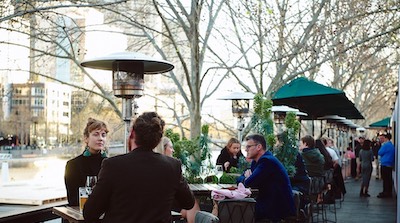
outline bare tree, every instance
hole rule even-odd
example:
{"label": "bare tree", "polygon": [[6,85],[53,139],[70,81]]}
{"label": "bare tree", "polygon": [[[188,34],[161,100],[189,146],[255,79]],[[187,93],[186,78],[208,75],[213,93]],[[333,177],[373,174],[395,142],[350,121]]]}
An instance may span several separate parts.
{"label": "bare tree", "polygon": [[[190,118],[190,137],[193,138],[200,135],[201,118],[201,107],[204,102],[217,88],[222,81],[224,76],[215,77],[213,86],[208,86],[209,82],[205,82],[206,78],[214,76],[214,73],[205,71],[205,60],[209,46],[209,41],[219,14],[224,4],[225,0],[217,1],[193,1],[187,2],[167,0],[159,1],[154,0],[147,2],[135,2],[129,10],[108,9],[113,13],[109,20],[110,23],[118,23],[125,27],[125,33],[129,36],[133,37],[132,43],[129,47],[133,50],[152,49],[148,51],[155,52],[163,58],[174,63],[176,69],[170,72],[168,76],[173,82],[177,90],[185,105],[185,111],[178,117],[184,117],[186,116]],[[182,133],[184,128],[179,119],[177,121]]]}
{"label": "bare tree", "polygon": [[[230,38],[224,38],[227,32],[221,33],[220,38],[231,46],[227,58],[236,58],[228,61],[222,58],[218,61],[243,88],[248,91],[262,93],[269,98],[282,86],[300,75],[315,79],[328,78],[326,84],[345,91],[363,113],[369,117],[372,106],[371,102],[377,101],[382,92],[388,92],[385,100],[393,101],[395,88],[393,84],[393,70],[397,68],[399,42],[394,37],[400,28],[398,14],[400,10],[399,5],[392,1],[299,1],[295,0],[275,1],[228,1],[225,13],[230,17]],[[251,84],[243,80],[252,80]],[[325,75],[332,72],[331,77]],[[381,102],[375,105],[382,106]],[[210,48],[211,52],[217,53]]]}
{"label": "bare tree", "polygon": [[[30,73],[56,80],[80,89],[86,90],[105,98],[121,118],[122,115],[109,90],[105,89],[78,64],[85,54],[84,35],[90,30],[79,19],[67,15],[65,8],[80,10],[93,7],[105,12],[106,18],[105,23],[122,28],[120,33],[129,37],[127,50],[136,51],[144,51],[154,56],[159,56],[174,63],[176,69],[163,76],[160,82],[173,84],[181,99],[183,109],[172,112],[183,133],[188,125],[191,138],[200,135],[202,105],[227,78],[234,79],[245,91],[262,93],[269,97],[284,84],[299,76],[306,76],[312,79],[322,78],[327,71],[334,74],[329,79],[329,85],[346,91],[363,113],[373,111],[369,102],[374,102],[387,85],[386,81],[394,81],[387,74],[391,73],[398,55],[398,42],[394,35],[400,27],[398,14],[399,8],[395,1],[303,1],[295,0],[273,1],[245,0],[231,1],[223,0],[186,2],[169,0],[149,1],[90,1],[66,1],[64,5],[50,4],[46,1],[26,1],[36,3],[27,7],[20,7],[14,14],[3,11],[0,22],[4,22],[0,28],[22,33],[35,40],[34,53],[30,55],[40,69]],[[72,82],[61,80],[44,71],[53,69],[47,64],[56,57],[69,61],[77,74],[84,74],[92,80],[97,89],[88,89]],[[25,20],[34,14],[40,25],[33,33],[29,28]],[[381,80],[379,84],[373,84],[370,79]],[[391,91],[386,91],[388,95],[387,100],[391,100]],[[190,125],[185,124],[186,119],[190,120]],[[177,109],[172,105],[169,110]],[[7,7],[0,7],[1,11]]]}
{"label": "bare tree", "polygon": [[[26,69],[17,67],[1,69],[1,72],[10,73],[23,71],[30,74],[29,81],[39,81],[39,77],[45,80],[56,81],[74,88],[83,90],[103,98],[108,102],[106,108],[110,105],[112,109],[117,116],[121,120],[122,114],[110,90],[103,86],[80,66],[80,62],[84,56],[84,33],[81,20],[85,8],[100,8],[125,2],[126,1],[116,1],[112,2],[108,1],[63,1],[61,5],[59,1],[14,1],[9,5],[5,2],[0,3],[0,30],[29,40],[29,44],[24,44],[23,41],[14,41],[14,39],[2,39],[0,43],[8,48],[12,47],[29,51],[30,66]],[[70,74],[71,78],[68,80],[59,75],[55,64],[63,64],[63,66],[70,67]],[[85,74],[93,83],[94,87],[82,86],[82,79]]]}

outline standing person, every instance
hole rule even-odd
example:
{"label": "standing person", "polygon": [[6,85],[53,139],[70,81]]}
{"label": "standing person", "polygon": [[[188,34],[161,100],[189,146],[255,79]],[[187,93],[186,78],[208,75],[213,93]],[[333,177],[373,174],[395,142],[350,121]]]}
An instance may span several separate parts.
{"label": "standing person", "polygon": [[371,148],[371,141],[367,139],[366,141],[365,139],[362,148],[363,149],[359,152],[359,156],[361,165],[361,172],[362,180],[360,193],[360,197],[370,197],[369,193],[368,195],[368,190],[372,172],[372,161],[374,160],[373,155]]}
{"label": "standing person", "polygon": [[65,173],[64,177],[67,193],[68,204],[71,206],[79,206],[78,189],[80,187],[84,187],[85,185],[87,176],[97,176],[99,172],[101,165],[102,161],[106,158],[105,148],[108,130],[106,125],[104,122],[91,118],[89,118],[83,134],[85,145],[86,143],[85,149],[82,154],[68,161],[65,168]]}
{"label": "standing person", "polygon": [[380,155],[381,169],[381,176],[383,180],[383,192],[379,193],[378,198],[381,198],[392,197],[392,190],[393,184],[392,175],[392,171],[395,164],[395,150],[394,146],[390,140],[391,140],[391,134],[389,133],[384,133],[379,136],[379,139],[381,143],[381,147],[378,152],[379,157]]}
{"label": "standing person", "polygon": [[257,134],[246,136],[247,145],[246,146],[247,157],[253,160],[251,164],[251,169],[244,172],[242,176],[238,178],[238,182],[243,182],[246,187],[258,188],[259,193],[256,199],[256,220],[267,219],[273,222],[277,222],[286,217],[295,214],[295,209],[292,190],[287,172],[280,161],[272,155],[271,151],[266,151],[266,141],[263,135]]}
{"label": "standing person", "polygon": [[[167,156],[172,157],[174,151],[172,142],[169,138],[164,136],[161,140],[159,144],[155,149],[155,152],[166,155]],[[198,211],[200,211],[200,208],[197,200],[195,200],[195,203],[192,209],[188,210],[185,209],[175,210],[181,213],[182,217],[182,218],[186,219],[187,223],[194,223],[195,221],[195,216]]]}
{"label": "standing person", "polygon": [[164,121],[154,112],[145,112],[134,120],[129,139],[129,144],[131,148],[131,152],[109,158],[103,161],[99,176],[98,181],[84,207],[83,213],[84,217],[87,222],[97,222],[100,216],[105,213],[102,222],[133,222],[137,223],[160,222],[171,222],[171,209],[175,200],[183,209],[191,209],[194,204],[194,196],[182,175],[180,161],[168,156],[153,152],[153,150],[159,143],[163,135]]}
{"label": "standing person", "polygon": [[355,167],[353,172],[352,169],[353,171],[353,166],[355,166],[356,161],[354,152],[352,151],[351,147],[347,147],[347,150],[344,155],[347,160],[350,160],[350,166],[347,166],[346,171],[346,176],[350,176],[354,178],[356,176],[355,169]]}
{"label": "standing person", "polygon": [[223,165],[224,172],[230,172],[231,167],[235,167],[238,168],[239,158],[244,156],[243,155],[240,150],[241,146],[239,140],[235,138],[231,138],[228,142],[226,146],[221,150],[221,152],[218,157],[216,163],[218,165]]}
{"label": "standing person", "polygon": [[356,164],[356,172],[357,174],[355,179],[358,180],[360,178],[361,174],[361,164],[359,158],[359,152],[361,151],[365,138],[361,136],[358,139],[358,143],[356,143],[355,149],[354,153],[355,152],[357,166]]}
{"label": "standing person", "polygon": [[375,165],[376,167],[375,176],[376,174],[375,178],[378,179],[380,178],[380,167],[379,169],[380,164],[379,163],[378,152],[381,146],[380,141],[379,143],[379,139],[378,137],[372,141],[372,150],[374,157]]}

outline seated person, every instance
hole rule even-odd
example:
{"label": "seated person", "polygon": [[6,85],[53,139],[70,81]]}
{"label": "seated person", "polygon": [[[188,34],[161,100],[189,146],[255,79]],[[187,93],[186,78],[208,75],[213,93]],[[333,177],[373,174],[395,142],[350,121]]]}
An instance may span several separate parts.
{"label": "seated person", "polygon": [[160,143],[162,137],[165,123],[157,113],[153,112],[146,112],[134,119],[129,138],[129,147],[131,148],[129,153],[115,156],[104,160],[101,167],[98,177],[98,181],[87,201],[82,212],[86,222],[98,222],[99,217],[104,213],[105,214],[102,222],[133,222],[138,223],[161,222],[171,222],[171,212],[174,201],[183,209],[192,209],[195,203],[193,194],[182,174],[181,169],[181,162],[177,159],[156,153],[152,150]]}
{"label": "seated person", "polygon": [[243,182],[246,187],[258,188],[259,192],[256,201],[256,220],[260,220],[267,219],[274,222],[277,222],[284,218],[295,214],[295,207],[293,197],[292,190],[287,172],[279,160],[273,156],[271,152],[266,151],[266,141],[263,135],[257,134],[246,136],[247,146],[246,144],[247,157],[253,160],[251,165],[251,169],[244,172],[242,176],[238,178],[238,182]]}
{"label": "seated person", "polygon": [[[155,149],[155,152],[157,152],[164,155],[172,157],[174,151],[172,142],[169,138],[164,136],[161,140],[159,144]],[[189,210],[183,209],[176,210],[181,213],[182,217],[182,218],[186,219],[187,223],[194,223],[195,221],[195,216],[198,211],[200,211],[200,208],[197,200],[195,200],[195,203],[192,209]]]}
{"label": "seated person", "polygon": [[78,187],[84,187],[86,182],[87,176],[97,176],[100,170],[101,165],[102,161],[106,158],[105,148],[108,130],[106,124],[102,121],[91,118],[89,118],[83,134],[84,143],[86,144],[85,149],[80,155],[68,161],[65,168],[65,173],[64,178],[67,191],[68,205],[71,206],[79,206],[78,193]]}
{"label": "seated person", "polygon": [[[294,165],[296,169],[294,176],[290,178],[291,185],[293,190],[296,190],[300,192],[305,195],[308,195],[310,183],[310,179],[307,170],[306,170],[304,161],[299,151],[297,151],[296,159],[294,163]],[[282,133],[277,135],[277,143],[276,147],[279,149],[282,149],[283,142],[288,141],[288,136],[286,131]]]}
{"label": "seated person", "polygon": [[320,177],[324,176],[325,170],[324,172],[324,167],[325,161],[324,157],[319,150],[320,149],[315,148],[315,141],[313,137],[309,135],[305,135],[307,136],[302,137],[300,143],[299,149],[300,149],[302,157],[304,161],[307,172],[308,170],[308,175],[311,177]]}
{"label": "seated person", "polygon": [[231,138],[228,142],[226,146],[222,149],[220,155],[218,156],[216,164],[219,165],[223,165],[224,172],[230,172],[231,167],[235,167],[238,168],[239,160],[240,157],[244,157],[240,150],[241,146],[239,140],[235,138]]}

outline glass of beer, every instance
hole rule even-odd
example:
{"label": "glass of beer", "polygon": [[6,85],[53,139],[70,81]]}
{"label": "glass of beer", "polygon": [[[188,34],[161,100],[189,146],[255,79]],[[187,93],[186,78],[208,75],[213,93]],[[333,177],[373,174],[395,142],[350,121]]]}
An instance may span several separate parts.
{"label": "glass of beer", "polygon": [[79,209],[82,214],[83,212],[84,204],[85,204],[87,200],[89,195],[88,196],[88,192],[86,188],[87,187],[79,187]]}

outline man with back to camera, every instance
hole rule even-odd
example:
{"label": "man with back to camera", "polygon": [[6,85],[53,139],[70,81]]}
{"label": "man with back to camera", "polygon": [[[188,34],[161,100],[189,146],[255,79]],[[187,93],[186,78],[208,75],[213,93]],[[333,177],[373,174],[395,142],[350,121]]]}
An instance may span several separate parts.
{"label": "man with back to camera", "polygon": [[191,209],[194,205],[194,197],[185,179],[183,178],[181,170],[181,162],[177,159],[154,152],[153,150],[159,143],[162,137],[165,123],[157,113],[153,112],[145,112],[134,120],[129,138],[129,153],[112,157],[104,160],[98,176],[98,181],[84,207],[83,214],[86,222],[97,222],[100,216],[105,213],[102,222],[119,223],[125,222],[146,223],[154,222],[161,223],[171,222],[171,211],[175,201],[181,209]]}
{"label": "man with back to camera", "polygon": [[391,134],[389,133],[384,133],[379,135],[379,140],[381,143],[381,148],[379,149],[378,154],[380,156],[381,170],[381,175],[383,182],[383,192],[379,193],[377,197],[380,198],[385,198],[392,197],[392,190],[393,184],[392,175],[392,171],[395,164],[395,150],[394,146],[390,140],[391,140]]}
{"label": "man with back to camera", "polygon": [[256,201],[256,220],[267,219],[273,222],[278,222],[282,219],[295,213],[295,208],[293,198],[292,190],[287,172],[286,170],[279,160],[273,156],[271,152],[266,151],[266,141],[263,135],[257,134],[246,136],[247,145],[246,146],[247,158],[253,160],[251,164],[251,169],[244,172],[242,176],[238,178],[238,182],[243,182],[246,187],[258,188],[259,192]]}

